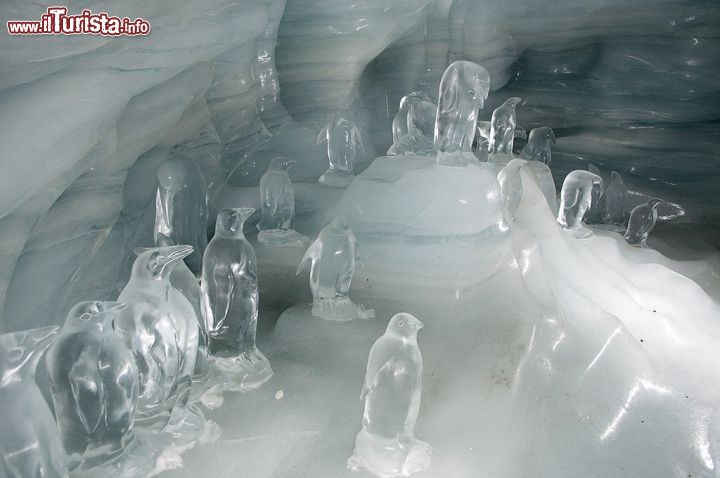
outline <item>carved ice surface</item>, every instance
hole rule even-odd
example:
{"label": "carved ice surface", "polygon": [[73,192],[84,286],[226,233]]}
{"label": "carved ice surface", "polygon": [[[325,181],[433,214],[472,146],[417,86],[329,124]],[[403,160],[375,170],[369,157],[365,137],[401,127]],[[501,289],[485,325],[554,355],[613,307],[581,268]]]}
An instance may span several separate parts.
{"label": "carved ice surface", "polygon": [[500,185],[501,193],[501,202],[506,214],[509,219],[513,218],[522,196],[522,181],[520,177],[519,169],[528,162],[522,159],[517,158],[512,160],[498,173],[497,178]]}
{"label": "carved ice surface", "polygon": [[257,262],[254,250],[243,234],[243,224],[254,212],[254,208],[227,208],[220,211],[217,218],[215,234],[208,245],[204,256],[201,283],[203,309],[209,340],[209,353],[211,357],[211,365],[221,372],[227,389],[245,391],[257,388],[268,380],[273,373],[269,362],[256,346],[256,334],[258,311],[258,295]]}
{"label": "carved ice surface", "polygon": [[327,155],[330,167],[319,179],[320,183],[336,187],[345,187],[349,185],[354,175],[358,152],[364,152],[364,146],[360,131],[355,122],[340,114],[333,114],[331,121],[319,132],[317,143],[327,142]]}
{"label": "carved ice surface", "polygon": [[509,154],[513,152],[513,147],[516,125],[516,113],[515,108],[522,98],[512,97],[507,99],[504,103],[493,111],[491,121],[491,125],[488,149],[490,153],[502,153]]}
{"label": "carved ice surface", "polygon": [[42,477],[47,478],[63,478],[67,476],[67,471],[63,447],[54,418],[40,390],[35,383],[36,368],[45,350],[56,336],[59,331],[58,327],[47,327],[0,335],[0,476],[10,478]]}
{"label": "carved ice surface", "polygon": [[530,132],[526,146],[521,150],[520,157],[524,159],[531,160],[540,161],[548,165],[550,164],[552,157],[550,144],[555,144],[556,139],[553,130],[548,127],[538,127],[540,128],[535,128]]}
{"label": "carved ice surface", "polygon": [[293,185],[287,171],[297,162],[286,158],[275,158],[271,162],[267,172],[260,178],[261,219],[257,226],[258,230],[258,242],[265,244],[287,246],[306,247],[309,242],[308,238],[294,231],[295,215],[295,195]]}
{"label": "carved ice surface", "polygon": [[155,242],[158,243],[158,235],[161,234],[171,241],[171,245],[191,245],[194,249],[185,261],[194,274],[199,275],[201,265],[202,255],[207,244],[208,211],[207,198],[207,188],[202,172],[195,162],[186,158],[173,158],[163,163],[157,170],[158,189],[156,197]]}
{"label": "carved ice surface", "polygon": [[198,346],[199,336],[197,321],[193,307],[187,299],[171,285],[169,278],[177,263],[190,254],[194,248],[184,245],[152,248],[140,251],[134,263],[131,278],[117,299],[129,306],[121,311],[115,321],[115,330],[132,353],[137,365],[140,378],[140,386],[136,422],[139,427],[156,431],[166,429],[172,414],[178,417],[185,413],[190,393]]}
{"label": "carved ice surface", "polygon": [[140,456],[133,429],[139,389],[139,375],[133,356],[113,330],[113,323],[119,311],[128,306],[114,302],[81,302],[71,309],[60,334],[47,352],[46,360],[56,418],[61,433],[69,468],[75,474],[83,473],[89,476],[137,476],[149,473],[154,467],[152,454],[147,454],[144,460],[133,459],[132,455]]}
{"label": "carved ice surface", "polygon": [[373,474],[382,478],[400,476],[409,476],[428,467],[432,448],[426,443],[414,438],[414,432],[421,400],[423,364],[417,341],[417,334],[424,324],[408,313],[399,313],[391,318],[384,335],[377,340],[370,350],[361,397],[364,402],[362,429],[357,437],[353,455],[348,461],[348,467],[352,469],[365,468]]}
{"label": "carved ice surface", "polygon": [[613,170],[611,173],[611,182],[605,190],[603,207],[602,211],[603,221],[610,224],[622,225],[625,224],[625,206],[627,198],[628,190],[623,181],[619,172]]}
{"label": "carved ice surface", "polygon": [[358,318],[366,319],[374,317],[374,310],[367,310],[361,305],[353,303],[348,296],[359,253],[355,237],[346,218],[342,216],[337,216],[328,225],[324,227],[306,251],[297,268],[297,275],[310,262],[310,286],[313,296],[313,304],[312,311],[313,315],[329,320],[346,321]]}
{"label": "carved ice surface", "polygon": [[641,247],[646,247],[646,242],[649,234],[655,226],[658,219],[657,207],[665,202],[661,199],[653,198],[647,202],[639,205],[632,209],[628,222],[628,225],[624,237],[628,244]]}
{"label": "carved ice surface", "polygon": [[603,182],[601,177],[591,172],[579,170],[575,170],[568,174],[564,180],[560,196],[560,204],[557,219],[558,223],[578,237],[585,236],[592,233],[582,226],[582,220],[592,203],[593,190],[598,187],[602,193]]}
{"label": "carved ice surface", "polygon": [[442,77],[439,88],[438,104],[434,132],[434,148],[440,163],[461,164],[476,160],[472,150],[477,128],[478,111],[482,109],[490,88],[490,75],[484,67],[471,62],[461,60],[454,62],[448,66]]}
{"label": "carved ice surface", "polygon": [[393,144],[389,149],[386,155],[433,154],[433,144],[434,124],[438,106],[422,91],[410,93],[401,99],[399,109],[392,123]]}

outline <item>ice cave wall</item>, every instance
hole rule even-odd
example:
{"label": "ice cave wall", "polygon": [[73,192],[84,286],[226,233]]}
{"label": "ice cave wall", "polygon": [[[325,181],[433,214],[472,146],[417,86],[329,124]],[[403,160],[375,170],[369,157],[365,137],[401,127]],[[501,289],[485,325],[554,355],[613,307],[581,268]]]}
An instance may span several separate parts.
{"label": "ice cave wall", "polygon": [[[638,194],[655,194],[681,205],[686,214],[672,223],[716,237],[720,226],[718,203],[720,108],[720,9],[714,1],[605,0],[523,1],[464,0],[381,0],[342,2],[335,0],[202,0],[144,2],[129,0],[120,2],[69,1],[70,12],[85,9],[150,20],[153,32],[148,37],[108,38],[89,36],[49,37],[0,36],[0,328],[14,330],[62,320],[64,313],[76,300],[113,297],[126,278],[133,246],[149,244],[154,211],[155,167],[175,153],[190,156],[201,164],[216,193],[224,186],[254,186],[272,157],[285,154],[301,160],[293,173],[295,181],[313,181],[325,170],[325,159],[316,135],[332,111],[345,111],[359,121],[368,143],[368,159],[385,151],[390,142],[390,123],[402,95],[421,88],[433,96],[447,60],[464,58],[483,64],[491,73],[494,88],[482,117],[511,94],[526,100],[518,109],[518,123],[527,129],[543,124],[554,128],[559,138],[552,166],[557,178],[590,162],[604,169],[618,169]],[[37,19],[50,3],[9,0],[0,4],[0,16],[4,19]]]}

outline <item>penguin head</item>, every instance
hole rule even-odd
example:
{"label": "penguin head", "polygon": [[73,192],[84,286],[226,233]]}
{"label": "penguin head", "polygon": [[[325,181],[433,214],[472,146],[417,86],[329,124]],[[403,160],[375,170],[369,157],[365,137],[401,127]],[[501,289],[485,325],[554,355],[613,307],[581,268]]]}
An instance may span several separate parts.
{"label": "penguin head", "polygon": [[39,328],[0,335],[0,388],[14,383],[18,383],[33,377],[37,364],[45,351],[51,344],[60,331],[60,327],[54,326]]}
{"label": "penguin head", "polygon": [[550,127],[539,127],[533,129],[530,133],[528,141],[529,142],[533,140],[538,141],[542,141],[546,144],[556,144],[556,138],[553,131]]}
{"label": "penguin head", "polygon": [[388,325],[386,333],[402,337],[403,338],[415,338],[418,331],[424,327],[424,324],[414,316],[408,313],[399,313],[392,317]]}
{"label": "penguin head", "polygon": [[137,256],[134,263],[131,276],[135,277],[156,280],[162,280],[168,278],[170,274],[179,261],[193,252],[194,248],[188,245],[179,245],[175,246],[170,246],[150,248],[136,248],[134,252]]}
{"label": "penguin head", "polygon": [[350,229],[350,225],[348,219],[342,215],[338,215],[332,220],[333,231],[338,234],[343,234],[347,233]]}
{"label": "penguin head", "polygon": [[159,166],[156,173],[159,185],[165,190],[175,192],[182,188],[187,174],[187,170],[180,160],[172,159],[167,161],[166,161]]}
{"label": "penguin head", "polygon": [[443,75],[440,86],[440,96],[439,107],[441,111],[446,113],[455,110],[459,112],[458,107],[467,100],[473,102],[473,108],[477,107],[479,109],[483,108],[485,99],[488,97],[490,86],[490,75],[484,67],[468,61],[460,60],[454,62],[448,66]]}
{"label": "penguin head", "polygon": [[255,213],[255,208],[245,207],[241,208],[225,208],[220,210],[217,217],[215,233],[219,235],[232,236],[242,235],[244,222]]}
{"label": "penguin head", "polygon": [[659,198],[652,198],[648,200],[648,204],[652,209],[656,209],[659,205],[663,204],[665,201]]}
{"label": "penguin head", "polygon": [[116,314],[128,307],[124,303],[108,301],[88,301],[81,302],[72,307],[67,316],[65,325],[78,326],[86,327],[91,324],[95,324],[101,327],[112,324]]}
{"label": "penguin head", "polygon": [[509,97],[505,102],[505,104],[513,108],[515,108],[517,104],[518,104],[523,100],[519,97]]}
{"label": "penguin head", "polygon": [[623,183],[622,178],[619,172],[612,170],[611,173],[611,182],[614,183],[618,183],[622,184]]}
{"label": "penguin head", "polygon": [[298,162],[297,161],[284,157],[277,157],[272,160],[270,164],[269,169],[274,170],[286,171],[290,169],[294,165]]}

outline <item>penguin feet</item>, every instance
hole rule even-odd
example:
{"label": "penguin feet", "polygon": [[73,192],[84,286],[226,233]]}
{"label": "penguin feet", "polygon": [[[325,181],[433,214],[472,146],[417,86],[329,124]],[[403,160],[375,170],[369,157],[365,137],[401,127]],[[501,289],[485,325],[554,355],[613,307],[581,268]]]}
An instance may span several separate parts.
{"label": "penguin feet", "polygon": [[325,173],[319,178],[319,183],[329,186],[334,187],[343,188],[349,186],[352,182],[355,176],[351,174],[345,174],[331,170],[330,170]]}
{"label": "penguin feet", "polygon": [[357,471],[361,468],[380,478],[407,477],[424,470],[430,466],[432,447],[425,442],[414,439],[402,443],[396,438],[388,438],[372,434],[363,428],[357,435],[354,453],[348,460],[347,465],[350,470]]}
{"label": "penguin feet", "polygon": [[338,297],[334,298],[318,298],[313,301],[312,312],[313,316],[333,321],[349,321],[355,319],[370,319],[375,317],[375,313],[374,309],[366,310],[363,305],[355,304],[347,297]]}
{"label": "penguin feet", "polygon": [[211,365],[221,376],[219,381],[221,382],[224,390],[232,391],[247,392],[259,388],[272,377],[273,372],[269,361],[256,346],[251,349],[235,357],[211,357]]}

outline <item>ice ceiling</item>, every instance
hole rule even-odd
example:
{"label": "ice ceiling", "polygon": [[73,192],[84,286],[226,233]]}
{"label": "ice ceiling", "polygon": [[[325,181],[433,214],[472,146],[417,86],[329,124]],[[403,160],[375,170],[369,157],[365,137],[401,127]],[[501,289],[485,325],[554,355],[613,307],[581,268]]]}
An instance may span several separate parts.
{"label": "ice ceiling", "polygon": [[[362,412],[359,395],[368,350],[394,312],[409,311],[426,323],[419,339],[425,363],[423,402],[416,435],[434,446],[432,467],[422,476],[717,476],[720,457],[718,370],[720,263],[717,253],[688,241],[698,235],[717,243],[720,226],[720,9],[715,1],[599,1],[378,0],[347,2],[333,0],[70,2],[67,7],[149,19],[153,33],[147,37],[0,37],[0,329],[2,333],[63,322],[68,310],[80,300],[115,299],[129,277],[134,247],[152,245],[157,167],[175,154],[192,159],[201,167],[210,185],[211,218],[221,206],[257,206],[258,182],[273,158],[287,155],[298,162],[289,172],[296,185],[297,230],[313,238],[338,210],[355,222],[367,269],[353,281],[353,295],[375,309],[377,318],[349,327],[322,327],[306,318],[307,278],[294,276],[303,251],[257,248],[261,303],[258,341],[277,375],[262,390],[230,399],[209,416],[223,427],[223,439],[186,454],[186,467],[168,476],[193,476],[213,470],[217,476],[343,476]],[[684,244],[657,244],[662,253],[631,248],[607,232],[581,243],[562,237],[549,213],[539,206],[541,193],[526,171],[520,173],[524,189],[514,231],[485,237],[500,209],[443,209],[397,240],[386,224],[415,216],[425,202],[447,201],[480,194],[462,181],[450,188],[411,160],[376,160],[347,191],[319,188],[316,179],[328,169],[324,146],[316,139],[335,111],[351,113],[366,141],[363,168],[392,145],[391,123],[402,96],[421,89],[437,101],[438,84],[448,62],[458,58],[482,64],[491,74],[491,93],[479,118],[489,121],[492,110],[509,97],[521,97],[516,120],[524,129],[550,125],[557,136],[551,167],[557,185],[573,169],[618,170],[637,202],[656,195],[678,206],[670,219],[659,224]],[[0,5],[2,19],[38,18],[49,4],[9,0]],[[414,194],[377,191],[404,174],[416,178]]]}

